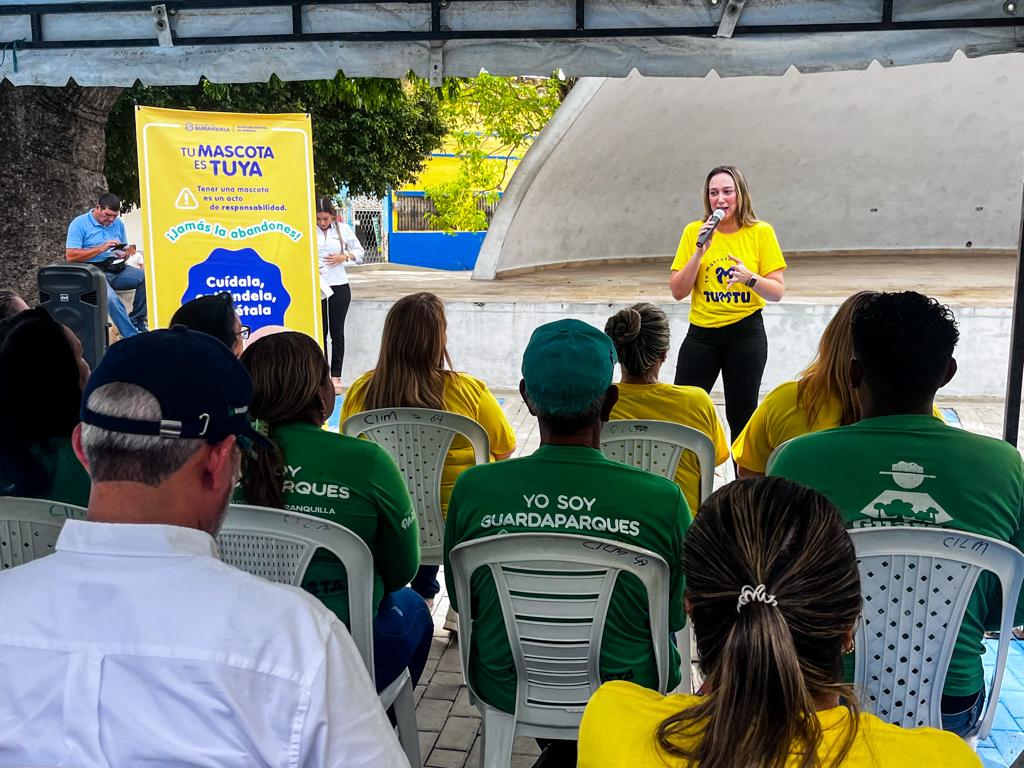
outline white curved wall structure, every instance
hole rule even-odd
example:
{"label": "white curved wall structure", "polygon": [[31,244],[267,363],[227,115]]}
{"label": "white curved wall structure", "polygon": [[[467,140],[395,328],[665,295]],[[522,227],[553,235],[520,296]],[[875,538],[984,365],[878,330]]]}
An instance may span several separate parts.
{"label": "white curved wall structure", "polygon": [[1024,56],[1004,55],[970,60],[958,55],[951,62],[884,69],[876,64],[864,71],[735,78],[646,78],[635,74],[622,79],[582,78],[554,118],[528,152],[497,211],[473,275],[486,280],[506,272],[573,262],[665,258],[673,254],[683,225],[701,214],[700,190],[705,172],[715,164],[734,163],[747,175],[758,215],[774,224],[785,252],[924,250],[1015,249],[1019,232],[1024,140]]}

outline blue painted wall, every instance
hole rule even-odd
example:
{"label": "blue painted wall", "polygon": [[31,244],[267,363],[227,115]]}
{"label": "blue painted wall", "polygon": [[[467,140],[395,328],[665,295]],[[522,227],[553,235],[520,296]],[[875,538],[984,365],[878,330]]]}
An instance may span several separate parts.
{"label": "blue painted wall", "polygon": [[424,196],[423,191],[408,191],[394,192],[390,190],[384,200],[384,215],[388,228],[388,261],[392,263],[456,271],[473,269],[486,235],[486,231],[447,234],[443,232],[421,231],[402,232],[394,230],[393,195],[412,196]]}
{"label": "blue painted wall", "polygon": [[442,232],[400,232],[390,231],[389,236],[389,259],[391,263],[450,270],[473,270],[486,232],[459,232],[448,235]]}

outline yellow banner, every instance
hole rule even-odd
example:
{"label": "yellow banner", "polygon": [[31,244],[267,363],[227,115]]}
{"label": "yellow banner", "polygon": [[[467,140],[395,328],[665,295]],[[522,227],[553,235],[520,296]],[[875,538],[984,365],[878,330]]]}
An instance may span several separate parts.
{"label": "yellow banner", "polygon": [[270,325],[282,325],[321,339],[320,285],[314,229],[315,214],[311,127],[308,114],[259,115],[186,111],[137,106],[136,120],[147,293],[150,327],[166,327],[173,313],[185,302],[200,296],[226,291],[232,293],[242,323],[254,330]]}

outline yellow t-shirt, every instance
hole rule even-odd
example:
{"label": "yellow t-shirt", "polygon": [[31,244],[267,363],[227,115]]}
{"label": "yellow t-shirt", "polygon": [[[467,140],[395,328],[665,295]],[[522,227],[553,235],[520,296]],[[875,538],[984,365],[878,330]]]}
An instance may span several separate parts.
{"label": "yellow t-shirt", "polygon": [[842,415],[842,406],[839,401],[831,398],[820,408],[813,423],[808,422],[806,412],[797,404],[797,381],[789,381],[780,385],[770,392],[758,406],[744,428],[733,442],[732,451],[734,459],[739,466],[760,473],[766,472],[766,463],[772,451],[786,441],[805,434],[839,426]]}
{"label": "yellow t-shirt", "polygon": [[[728,269],[735,264],[728,256],[735,256],[752,272],[762,276],[787,267],[773,228],[770,224],[760,221],[731,234],[717,231],[702,259],[691,294],[690,323],[702,327],[717,328],[737,322],[765,306],[766,301],[751,289],[742,284],[728,285]],[[671,269],[678,270],[683,268],[695,252],[697,235],[704,222],[694,221],[687,225],[682,234]]]}
{"label": "yellow t-shirt", "polygon": [[[724,462],[729,456],[729,449],[725,434],[714,406],[708,394],[698,387],[673,385],[664,383],[644,384],[617,383],[619,398],[611,413],[611,420],[648,419],[674,422],[696,429],[709,437],[715,446],[715,466]],[[699,467],[695,454],[685,451],[676,470],[675,481],[684,494],[692,514],[695,515],[700,505],[700,476]]]}
{"label": "yellow t-shirt", "polygon": [[[489,438],[491,457],[511,453],[515,447],[515,435],[500,406],[483,381],[462,372],[453,372],[446,379],[444,395],[445,410],[471,418],[482,426]],[[446,515],[449,499],[457,477],[463,471],[474,465],[474,454],[471,444],[462,436],[456,435],[453,440],[442,472],[441,489],[442,514]],[[350,416],[365,410],[363,406],[366,388],[374,372],[369,370],[356,380],[345,393],[341,416],[342,424]]]}
{"label": "yellow t-shirt", "polygon": [[[798,403],[798,381],[789,381],[780,385],[770,392],[758,406],[745,427],[732,443],[732,455],[738,465],[752,471],[765,473],[768,459],[774,449],[786,441],[805,434],[838,427],[842,417],[842,404],[836,399],[829,398],[818,411],[812,424],[808,422],[806,411]],[[941,420],[943,415],[933,406],[933,415]]]}
{"label": "yellow t-shirt", "polygon": [[[581,723],[578,745],[578,768],[684,768],[686,760],[666,754],[658,747],[656,733],[661,722],[699,701],[697,696],[679,695],[663,696],[656,692],[625,681],[615,681],[603,684],[589,702]],[[982,763],[970,746],[954,734],[930,728],[908,729],[885,723],[873,715],[862,714],[853,744],[843,763],[844,768],[905,768],[909,766],[942,766],[946,768],[980,768]],[[848,711],[841,706],[817,712],[823,736],[818,755],[825,763],[841,744],[849,718]]]}

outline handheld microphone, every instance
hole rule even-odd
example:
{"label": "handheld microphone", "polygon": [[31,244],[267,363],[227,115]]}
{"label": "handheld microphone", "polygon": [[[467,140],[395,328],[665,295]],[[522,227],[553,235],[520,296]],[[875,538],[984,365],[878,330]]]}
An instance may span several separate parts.
{"label": "handheld microphone", "polygon": [[711,228],[705,231],[698,236],[696,243],[697,247],[703,247],[713,232],[725,217],[725,213],[722,209],[718,208],[712,214]]}

